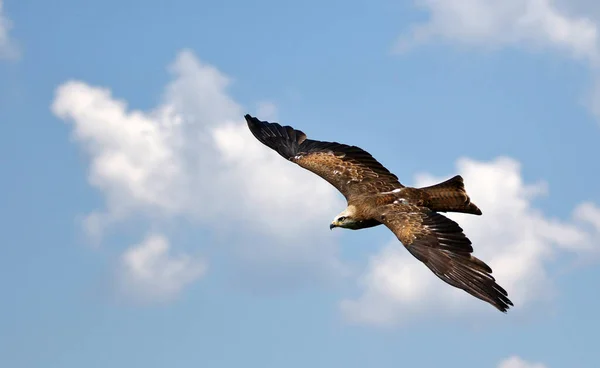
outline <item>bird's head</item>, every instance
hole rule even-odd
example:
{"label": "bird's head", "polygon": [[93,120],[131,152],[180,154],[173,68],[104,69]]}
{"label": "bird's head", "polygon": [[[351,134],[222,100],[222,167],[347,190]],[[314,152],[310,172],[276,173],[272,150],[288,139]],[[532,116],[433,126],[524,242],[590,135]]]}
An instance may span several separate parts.
{"label": "bird's head", "polygon": [[330,229],[338,227],[350,229],[354,229],[358,225],[356,220],[354,216],[355,212],[354,206],[349,206],[348,208],[336,216],[330,225]]}

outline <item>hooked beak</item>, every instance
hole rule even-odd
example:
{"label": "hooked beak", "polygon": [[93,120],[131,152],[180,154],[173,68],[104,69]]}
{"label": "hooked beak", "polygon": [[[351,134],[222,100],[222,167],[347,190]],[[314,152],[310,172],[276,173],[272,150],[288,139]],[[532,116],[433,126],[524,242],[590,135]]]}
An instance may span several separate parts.
{"label": "hooked beak", "polygon": [[336,224],[332,222],[329,226],[330,230],[331,230],[336,227],[338,226]]}

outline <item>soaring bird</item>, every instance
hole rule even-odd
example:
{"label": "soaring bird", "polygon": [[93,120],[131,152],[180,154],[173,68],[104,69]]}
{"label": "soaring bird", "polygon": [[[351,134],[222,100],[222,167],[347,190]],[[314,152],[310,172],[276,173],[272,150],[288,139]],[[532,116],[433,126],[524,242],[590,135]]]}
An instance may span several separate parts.
{"label": "soaring bird", "polygon": [[284,158],[320,176],[342,193],[348,203],[346,209],[336,216],[330,224],[330,230],[337,227],[355,230],[373,227],[383,224],[392,232],[411,254],[428,267],[435,275],[448,284],[460,289],[492,305],[505,314],[512,304],[505,289],[496,283],[492,270],[486,263],[472,255],[473,249],[472,244],[459,225],[439,212],[456,212],[477,215],[482,215],[481,211],[470,199],[465,190],[463,179],[459,174],[439,184],[420,188],[408,187],[401,184],[396,176],[364,150],[356,146],[309,139],[302,131],[273,122],[262,121],[246,113],[245,119],[252,134],[262,143],[275,151]]}

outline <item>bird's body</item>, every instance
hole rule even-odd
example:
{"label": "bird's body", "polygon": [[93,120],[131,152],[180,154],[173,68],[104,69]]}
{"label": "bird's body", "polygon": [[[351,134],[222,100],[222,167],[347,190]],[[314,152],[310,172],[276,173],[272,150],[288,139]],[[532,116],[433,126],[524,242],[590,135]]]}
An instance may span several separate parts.
{"label": "bird's body", "polygon": [[471,255],[473,251],[470,240],[465,236],[462,229],[457,223],[437,212],[458,212],[477,215],[482,214],[478,207],[472,203],[465,190],[462,177],[457,176],[436,185],[420,188],[407,187],[401,184],[397,177],[361,148],[333,142],[325,142],[308,139],[304,133],[291,127],[263,121],[249,115],[245,116],[249,129],[258,140],[278,153],[283,157],[320,176],[339,190],[347,199],[347,208],[335,217],[329,228],[339,227],[356,230],[377,226],[383,224],[391,230],[413,256],[425,264],[431,271],[448,284],[464,290],[474,296],[489,303],[504,313],[512,304],[505,290],[496,283],[487,264]]}

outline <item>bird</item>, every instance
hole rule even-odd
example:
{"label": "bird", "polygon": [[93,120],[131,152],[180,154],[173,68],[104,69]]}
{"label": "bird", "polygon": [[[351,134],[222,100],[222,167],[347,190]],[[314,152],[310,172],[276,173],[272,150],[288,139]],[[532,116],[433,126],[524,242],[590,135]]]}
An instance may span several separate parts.
{"label": "bird", "polygon": [[333,219],[329,226],[330,229],[339,228],[357,230],[383,225],[388,228],[412,255],[426,266],[442,281],[492,305],[505,314],[514,303],[508,298],[508,292],[498,284],[492,274],[492,269],[484,262],[473,255],[472,243],[458,223],[440,213],[453,212],[481,216],[482,212],[471,200],[465,189],[463,177],[459,175],[437,184],[420,188],[404,186],[397,177],[366,151],[353,145],[309,139],[305,133],[290,126],[283,126],[276,122],[263,121],[249,114],[244,114],[246,123],[253,136],[260,142],[275,151],[284,158],[314,173],[334,186],[346,199],[347,207]]}

